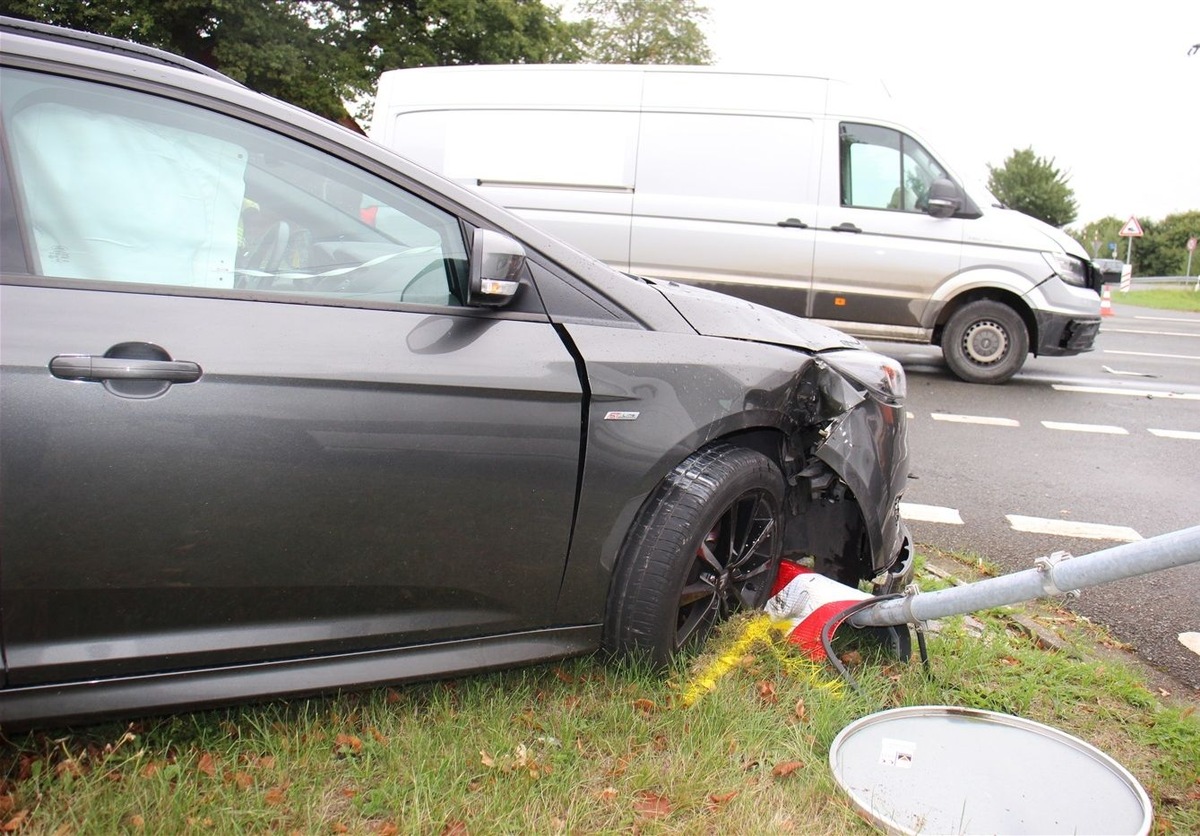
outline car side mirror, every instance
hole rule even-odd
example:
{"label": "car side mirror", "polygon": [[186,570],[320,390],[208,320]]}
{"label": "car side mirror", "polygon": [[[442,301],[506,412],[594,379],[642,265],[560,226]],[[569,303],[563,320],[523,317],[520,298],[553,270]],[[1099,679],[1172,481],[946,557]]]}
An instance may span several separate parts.
{"label": "car side mirror", "polygon": [[476,229],[473,236],[465,302],[467,306],[503,306],[512,300],[520,285],[520,277],[525,268],[526,252],[521,244],[503,233],[484,229]]}
{"label": "car side mirror", "polygon": [[927,198],[927,211],[931,216],[939,218],[948,218],[953,216],[963,205],[962,193],[953,181],[943,178],[938,178],[930,186]]}

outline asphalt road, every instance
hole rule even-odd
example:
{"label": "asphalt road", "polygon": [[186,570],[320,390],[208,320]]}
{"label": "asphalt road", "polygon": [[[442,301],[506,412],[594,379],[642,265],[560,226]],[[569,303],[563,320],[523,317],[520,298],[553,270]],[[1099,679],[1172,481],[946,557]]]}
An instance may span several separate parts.
{"label": "asphalt road", "polygon": [[[911,473],[904,509],[916,542],[954,551],[978,554],[1010,572],[1030,568],[1036,557],[1063,550],[1079,556],[1137,538],[1150,538],[1200,524],[1200,315],[1133,308],[1117,303],[1115,316],[1104,320],[1095,352],[1070,358],[1032,358],[1015,378],[1001,387],[964,384],[949,374],[937,349],[879,342],[871,346],[900,360],[908,372]],[[1182,643],[1180,634],[1200,632],[1200,563],[1086,589],[1072,608],[1108,628],[1149,663],[1200,694],[1200,656]]]}

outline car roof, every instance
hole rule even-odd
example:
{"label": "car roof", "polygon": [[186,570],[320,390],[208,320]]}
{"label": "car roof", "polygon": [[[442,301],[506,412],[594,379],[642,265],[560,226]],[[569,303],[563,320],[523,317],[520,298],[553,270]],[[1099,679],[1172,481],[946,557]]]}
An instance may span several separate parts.
{"label": "car roof", "polygon": [[0,33],[23,35],[49,41],[93,49],[166,65],[194,72],[235,84],[240,83],[209,67],[187,58],[156,48],[107,36],[79,31],[12,17],[0,17]]}

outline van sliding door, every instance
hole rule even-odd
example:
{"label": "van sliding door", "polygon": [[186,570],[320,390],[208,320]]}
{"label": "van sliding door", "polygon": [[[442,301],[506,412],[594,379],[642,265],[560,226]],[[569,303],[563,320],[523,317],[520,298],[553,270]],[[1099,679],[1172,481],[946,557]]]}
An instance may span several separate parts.
{"label": "van sliding door", "polygon": [[644,112],[638,147],[637,178],[630,242],[631,273],[701,285],[804,316],[806,312],[811,278],[815,224],[816,158],[813,121],[803,118],[694,113]]}

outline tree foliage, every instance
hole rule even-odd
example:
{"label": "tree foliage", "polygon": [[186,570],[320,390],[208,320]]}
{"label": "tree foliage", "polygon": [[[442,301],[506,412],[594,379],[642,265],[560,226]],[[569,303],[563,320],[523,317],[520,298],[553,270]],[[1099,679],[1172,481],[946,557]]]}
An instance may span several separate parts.
{"label": "tree foliage", "polygon": [[[1161,221],[1140,219],[1144,235],[1136,240],[1133,247],[1133,273],[1142,276],[1184,276],[1187,264],[1186,242],[1192,237],[1200,238],[1200,209],[1169,215]],[[1126,222],[1111,216],[1088,224],[1081,229],[1068,231],[1094,257],[1111,257],[1107,242],[1119,242],[1114,257],[1125,260],[1128,252],[1128,241],[1117,234]],[[1200,255],[1193,253],[1192,276],[1200,272]],[[1092,247],[1095,240],[1100,242],[1098,247]]]}
{"label": "tree foliage", "polygon": [[334,119],[346,118],[344,103],[368,98],[381,72],[392,68],[467,63],[553,62],[579,60],[585,24],[564,22],[555,10],[536,0],[310,0],[299,2],[281,0],[0,0],[1,13],[131,40],[177,53],[217,70],[256,89]]}
{"label": "tree foliage", "polygon": [[708,9],[693,0],[583,0],[577,8],[586,16],[585,54],[587,59],[599,63],[656,64],[708,64],[714,60],[701,27],[708,15]]}
{"label": "tree foliage", "polygon": [[1054,160],[1036,156],[1031,148],[1014,151],[998,169],[989,165],[988,188],[1007,206],[1039,219],[1053,226],[1061,227],[1073,221],[1077,214],[1077,204],[1067,178],[1054,164]]}

